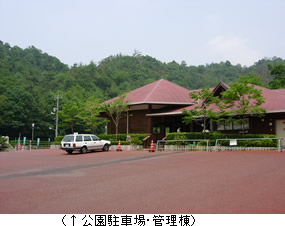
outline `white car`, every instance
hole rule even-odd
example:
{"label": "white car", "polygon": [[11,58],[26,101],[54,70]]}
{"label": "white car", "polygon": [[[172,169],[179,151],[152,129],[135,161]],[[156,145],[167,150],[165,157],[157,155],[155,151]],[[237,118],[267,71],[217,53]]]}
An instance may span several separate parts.
{"label": "white car", "polygon": [[110,146],[111,146],[111,142],[106,140],[102,140],[95,135],[91,134],[83,134],[73,133],[75,134],[66,135],[61,142],[61,146],[60,149],[64,150],[69,153],[67,154],[72,154],[72,152],[76,150],[82,152],[80,153],[85,153],[88,151],[100,150],[104,151],[108,151]]}

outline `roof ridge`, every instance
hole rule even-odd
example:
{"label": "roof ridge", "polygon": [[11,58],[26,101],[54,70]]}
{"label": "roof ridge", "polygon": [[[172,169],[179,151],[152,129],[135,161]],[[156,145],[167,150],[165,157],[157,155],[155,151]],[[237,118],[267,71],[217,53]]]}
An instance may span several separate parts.
{"label": "roof ridge", "polygon": [[162,79],[160,80],[159,80],[157,84],[155,86],[145,98],[144,101],[146,101],[151,95],[159,85],[161,82],[162,81],[164,80]]}

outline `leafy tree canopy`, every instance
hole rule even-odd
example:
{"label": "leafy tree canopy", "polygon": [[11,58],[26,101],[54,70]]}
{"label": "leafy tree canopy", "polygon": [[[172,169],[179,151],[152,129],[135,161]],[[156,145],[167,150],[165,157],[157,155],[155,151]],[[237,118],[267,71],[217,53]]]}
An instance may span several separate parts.
{"label": "leafy tree canopy", "polygon": [[203,126],[203,131],[206,132],[207,124],[207,119],[213,119],[217,117],[217,112],[214,111],[212,107],[220,101],[219,97],[214,96],[212,91],[208,88],[203,88],[202,90],[198,91],[194,91],[189,94],[190,98],[193,99],[193,109],[189,110],[190,111],[184,110],[182,111],[184,115],[185,115],[183,120],[187,123],[191,123],[197,117],[201,117],[203,120],[202,128]]}
{"label": "leafy tree canopy", "polygon": [[103,105],[103,111],[105,111],[109,116],[115,125],[116,129],[116,140],[118,136],[118,132],[119,122],[120,120],[126,113],[129,110],[127,101],[124,101],[125,95],[122,95],[118,97],[118,98],[111,102]]}
{"label": "leafy tree canopy", "polygon": [[245,121],[248,114],[259,116],[263,116],[266,112],[264,108],[260,107],[264,102],[264,98],[262,95],[262,90],[256,88],[253,84],[249,84],[248,81],[249,81],[247,76],[242,76],[237,80],[229,86],[231,87],[222,93],[222,98],[223,104],[219,105],[221,111],[221,115],[223,115],[230,121],[239,121],[242,125],[243,133],[245,132],[244,127]]}

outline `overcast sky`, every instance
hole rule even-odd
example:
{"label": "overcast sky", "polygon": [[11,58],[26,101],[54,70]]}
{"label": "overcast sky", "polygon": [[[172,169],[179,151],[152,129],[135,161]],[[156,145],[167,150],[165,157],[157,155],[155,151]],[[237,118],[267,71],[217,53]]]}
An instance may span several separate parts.
{"label": "overcast sky", "polygon": [[238,0],[234,1],[228,0],[0,0],[0,40],[4,42],[24,48],[32,45],[70,65],[77,63],[89,64],[91,60],[97,63],[108,56],[120,53],[128,55],[132,55],[135,49],[140,51],[144,55],[149,55],[163,62],[169,62],[174,60],[179,63],[183,60],[189,65],[196,65],[229,60],[233,64],[250,65],[262,58],[275,56],[285,58],[285,0]]}

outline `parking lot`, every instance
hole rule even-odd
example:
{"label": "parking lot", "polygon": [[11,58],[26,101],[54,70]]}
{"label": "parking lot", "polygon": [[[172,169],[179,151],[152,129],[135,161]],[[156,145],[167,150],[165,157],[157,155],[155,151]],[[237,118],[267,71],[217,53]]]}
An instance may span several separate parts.
{"label": "parking lot", "polygon": [[240,151],[232,152],[179,152],[169,151],[150,153],[146,151],[99,152],[69,155],[63,151],[57,149],[49,150],[17,151],[0,153],[0,213],[155,213],[285,213],[285,153],[260,151],[244,152]]}

